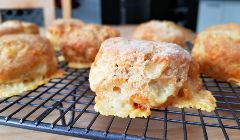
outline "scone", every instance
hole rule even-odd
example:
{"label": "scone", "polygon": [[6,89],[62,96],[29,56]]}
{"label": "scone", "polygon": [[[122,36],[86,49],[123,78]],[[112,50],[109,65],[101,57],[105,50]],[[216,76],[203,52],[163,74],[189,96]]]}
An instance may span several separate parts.
{"label": "scone", "polygon": [[222,24],[208,27],[203,31],[209,31],[224,30],[231,30],[240,32],[240,25],[235,23],[229,23],[225,24]]}
{"label": "scone", "polygon": [[77,29],[81,28],[84,24],[85,23],[80,20],[76,19],[58,19],[54,21],[50,27],[49,26],[46,35],[49,40],[50,40],[53,45],[55,50],[60,50],[60,45],[62,40],[64,36],[72,32]]}
{"label": "scone", "polygon": [[57,63],[54,51],[49,40],[45,38],[38,35],[22,34],[15,35],[5,35],[0,38],[0,93],[0,97],[7,97],[11,96],[16,95],[25,91],[34,89],[38,86],[48,82],[52,78],[62,76],[63,72],[57,68]]}
{"label": "scone", "polygon": [[119,32],[116,30],[108,26],[103,26],[92,24],[88,24],[81,28],[70,33],[66,36],[65,37],[61,45],[61,51],[64,57],[64,58],[68,63],[70,68],[86,68],[91,66],[92,62],[93,62],[102,42],[107,39],[112,37],[116,37],[119,36]]}
{"label": "scone", "polygon": [[224,25],[219,25],[207,28],[206,30],[197,35],[192,52],[192,55],[195,60],[199,63],[201,72],[216,79],[222,80],[235,83],[239,85],[240,85],[240,25],[234,24],[226,24]]}
{"label": "scone", "polygon": [[129,117],[133,118],[138,117],[148,117],[151,113],[150,108],[159,108],[168,106],[172,106],[182,108],[194,108],[206,111],[213,111],[216,106],[216,100],[209,91],[201,89],[201,80],[199,79],[198,64],[192,59],[190,54],[175,44],[149,41],[131,40],[120,38],[112,38],[103,42],[93,64],[92,64],[89,77],[90,87],[96,93],[94,110],[103,115],[112,115],[122,117]]}
{"label": "scone", "polygon": [[0,23],[0,36],[6,35],[9,34],[16,34],[23,33],[34,34],[38,34],[39,32],[38,26],[36,24],[27,22],[20,21],[14,20],[10,20],[5,22],[4,21],[1,25]]}
{"label": "scone", "polygon": [[192,31],[176,24],[174,22],[168,21],[161,21],[153,20],[148,22],[140,24],[136,29],[133,35],[134,38],[136,39],[147,40],[165,42],[174,43],[179,45],[182,47],[184,47],[186,41],[191,41],[194,39],[195,35]]}

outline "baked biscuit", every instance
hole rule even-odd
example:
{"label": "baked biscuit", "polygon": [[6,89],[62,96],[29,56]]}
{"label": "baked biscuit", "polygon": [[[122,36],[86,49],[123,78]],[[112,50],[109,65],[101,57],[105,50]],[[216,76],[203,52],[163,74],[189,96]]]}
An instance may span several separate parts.
{"label": "baked biscuit", "polygon": [[185,28],[178,25],[173,22],[169,21],[161,21],[153,20],[148,22],[140,24],[136,29],[133,35],[134,38],[144,40],[148,40],[173,43],[180,45],[182,47],[184,47],[186,41],[192,41],[195,36],[195,34],[190,30]]}
{"label": "baked biscuit", "polygon": [[240,32],[240,25],[235,23],[226,23],[228,24],[223,24],[212,26],[209,27],[204,30],[205,31],[209,31],[224,30],[231,30]]}
{"label": "baked biscuit", "polygon": [[240,52],[240,25],[234,24],[226,24],[224,25],[219,25],[207,28],[206,30],[197,35],[192,52],[192,55],[195,60],[199,63],[201,72],[216,79],[223,80],[230,82],[236,83],[236,84],[240,85],[240,58],[239,60]]}
{"label": "baked biscuit", "polygon": [[119,32],[116,30],[108,26],[102,26],[93,24],[89,24],[87,25],[86,25],[80,29],[74,31],[65,36],[63,43],[62,41],[61,50],[63,55],[65,59],[69,64],[69,67],[76,68],[83,68],[90,67],[95,58],[96,55],[102,42],[107,39],[111,37],[114,37],[119,36]]}
{"label": "baked biscuit", "polygon": [[5,35],[0,38],[0,93],[0,97],[7,97],[15,95],[25,91],[34,89],[38,86],[48,82],[52,78],[58,76],[62,76],[63,72],[57,69],[57,63],[55,54],[50,42],[45,38],[38,35],[22,34],[16,35]]}
{"label": "baked biscuit", "polygon": [[49,26],[46,35],[49,40],[50,40],[53,45],[55,50],[60,50],[60,45],[63,38],[63,37],[77,29],[81,28],[84,24],[84,22],[80,20],[76,19],[58,19],[54,21],[50,27]]}
{"label": "baked biscuit", "polygon": [[14,20],[10,20],[5,22],[1,24],[0,25],[0,36],[10,34],[26,33],[31,34],[38,34],[39,32],[38,26],[36,24],[27,22],[20,21]]}
{"label": "baked biscuit", "polygon": [[198,64],[192,59],[190,54],[177,45],[170,43],[155,42],[149,41],[131,40],[120,38],[112,38],[103,42],[93,64],[92,64],[89,77],[90,87],[96,93],[94,110],[103,115],[112,115],[122,117],[129,117],[133,118],[138,117],[148,117],[151,113],[150,108],[159,108],[168,106],[194,108],[206,111],[213,111],[216,106],[216,100],[208,90],[201,90],[201,80],[199,79]]}

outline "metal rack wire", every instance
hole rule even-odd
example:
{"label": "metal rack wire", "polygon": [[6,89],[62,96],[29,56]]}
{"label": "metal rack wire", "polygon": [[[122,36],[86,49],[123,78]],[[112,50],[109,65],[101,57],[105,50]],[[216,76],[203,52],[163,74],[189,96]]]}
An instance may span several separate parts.
{"label": "metal rack wire", "polygon": [[216,135],[226,139],[234,139],[236,135],[240,136],[240,88],[231,84],[220,81],[217,81],[206,76],[202,76],[203,83],[205,88],[212,91],[217,100],[217,106],[218,106],[214,112],[209,113],[194,109],[180,109],[171,107],[163,109],[152,109],[152,115],[146,119],[142,118],[132,119],[125,119],[109,116],[108,117],[100,115],[93,110],[94,100],[94,93],[91,92],[89,88],[88,77],[89,69],[73,69],[67,68],[65,63],[60,63],[61,67],[66,71],[65,77],[51,80],[49,83],[39,87],[32,91],[24,93],[20,95],[2,99],[0,101],[0,124],[34,130],[70,136],[87,138],[110,139],[150,139],[154,138],[161,139],[192,139],[196,135],[205,139],[209,139]]}

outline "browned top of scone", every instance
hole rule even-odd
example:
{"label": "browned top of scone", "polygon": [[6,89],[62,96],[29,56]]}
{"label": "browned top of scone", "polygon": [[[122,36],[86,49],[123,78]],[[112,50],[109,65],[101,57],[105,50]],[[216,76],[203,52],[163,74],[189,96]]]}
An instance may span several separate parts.
{"label": "browned top of scone", "polygon": [[94,32],[95,32],[95,35],[96,33],[100,41],[103,41],[111,37],[116,37],[120,35],[119,31],[116,30],[109,26],[102,26],[94,24],[89,24],[85,26],[84,25],[84,30],[90,30]]}
{"label": "browned top of scone", "polygon": [[116,30],[108,26],[103,26],[92,24],[91,24],[83,26],[81,29],[76,30],[65,36],[64,40],[61,47],[62,52],[66,60],[72,62],[78,62],[89,63],[93,62],[96,55],[102,42],[107,39],[111,37],[114,37],[119,36],[119,32]]}
{"label": "browned top of scone", "polygon": [[29,80],[33,79],[33,78],[41,76],[46,77],[50,76],[57,71],[57,64],[54,51],[49,41],[45,38],[38,35],[22,34],[18,34],[16,35],[6,35],[1,37],[0,40],[0,83],[9,83],[18,81]]}
{"label": "browned top of scone", "polygon": [[133,35],[134,38],[139,39],[147,40],[158,41],[166,42],[175,43],[183,47],[185,42],[187,41],[191,41],[193,40],[195,36],[193,32],[190,30],[178,25],[173,22],[169,21],[161,21],[153,20],[148,22],[140,24],[135,31]]}
{"label": "browned top of scone", "polygon": [[51,26],[48,27],[48,34],[50,34],[54,36],[59,38],[64,36],[64,35],[73,31],[80,28],[84,25],[84,22],[80,20],[76,19],[58,19],[54,21]]}
{"label": "browned top of scone", "polygon": [[234,24],[227,24],[225,25],[221,25],[210,27],[208,28],[197,36],[192,53],[193,57],[197,60],[200,65],[200,68],[202,72],[217,79],[225,80],[230,81],[234,81],[240,83],[240,63],[239,59],[240,53],[240,25]]}
{"label": "browned top of scone", "polygon": [[209,27],[204,30],[205,31],[209,31],[224,30],[231,30],[240,32],[240,25],[235,23],[226,23],[228,24],[223,24],[212,26]]}
{"label": "browned top of scone", "polygon": [[8,34],[26,33],[33,34],[38,34],[39,32],[38,26],[37,25],[33,23],[20,21],[14,20],[11,21],[7,21],[1,24],[0,27],[0,36]]}

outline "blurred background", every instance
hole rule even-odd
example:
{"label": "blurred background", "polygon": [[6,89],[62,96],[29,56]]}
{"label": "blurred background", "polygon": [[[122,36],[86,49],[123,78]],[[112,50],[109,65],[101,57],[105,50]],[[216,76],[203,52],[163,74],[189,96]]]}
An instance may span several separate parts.
{"label": "blurred background", "polygon": [[[199,31],[203,30],[207,26],[225,23],[230,22],[240,22],[240,0],[71,0],[71,5],[72,11],[71,16],[74,18],[78,18],[83,20],[87,22],[105,24],[112,24],[116,25],[125,24],[136,24],[147,21],[151,19],[168,20],[174,21],[179,24],[191,29],[195,31]],[[43,19],[43,13],[41,8],[37,8],[31,9],[1,9],[0,13],[2,21],[13,19],[17,19],[36,23],[41,26],[45,25],[44,24]],[[62,7],[61,0],[55,0],[56,12],[56,17],[61,19],[62,15]]]}

